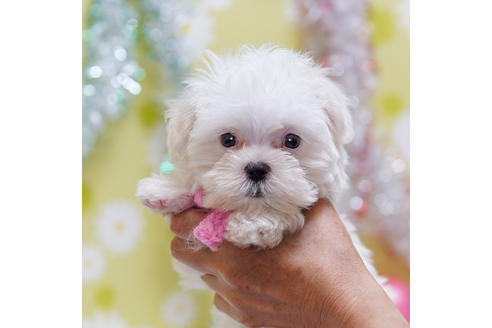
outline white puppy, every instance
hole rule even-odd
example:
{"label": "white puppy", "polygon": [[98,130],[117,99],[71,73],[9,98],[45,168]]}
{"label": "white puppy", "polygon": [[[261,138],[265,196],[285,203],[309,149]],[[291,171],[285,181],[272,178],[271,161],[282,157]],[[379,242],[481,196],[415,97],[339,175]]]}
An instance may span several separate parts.
{"label": "white puppy", "polygon": [[[168,121],[168,147],[170,160],[177,169],[170,175],[156,175],[139,181],[137,193],[142,202],[158,213],[169,214],[181,212],[192,204],[192,195],[200,188],[204,191],[203,206],[225,212],[230,210],[224,238],[240,247],[254,246],[268,248],[278,245],[286,233],[293,233],[303,227],[304,219],[301,209],[309,207],[319,198],[328,198],[333,201],[337,193],[348,184],[345,169],[347,155],[343,147],[354,135],[346,98],[336,85],[327,77],[326,70],[315,64],[308,55],[273,47],[242,47],[237,53],[221,58],[209,52],[206,63],[207,69],[198,71],[197,75],[187,80],[185,89],[177,99],[171,102],[166,114]],[[207,288],[199,278],[199,273],[179,264],[174,265],[184,278],[182,285],[193,288]],[[352,225],[342,218],[352,237],[353,242],[371,273],[381,281],[371,263],[370,254],[360,242]],[[215,313],[215,327],[242,327],[243,326],[222,314]]]}

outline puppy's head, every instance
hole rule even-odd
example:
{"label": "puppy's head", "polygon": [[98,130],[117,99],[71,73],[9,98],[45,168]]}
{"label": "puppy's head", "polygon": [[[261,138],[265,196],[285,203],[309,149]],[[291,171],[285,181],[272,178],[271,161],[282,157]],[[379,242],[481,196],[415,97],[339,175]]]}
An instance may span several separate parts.
{"label": "puppy's head", "polygon": [[261,209],[266,206],[285,212],[290,212],[310,205],[320,197],[331,197],[347,183],[344,167],[348,158],[342,146],[352,138],[352,124],[345,97],[338,88],[326,75],[325,70],[315,64],[309,56],[278,48],[264,47],[257,49],[244,47],[236,53],[222,58],[209,52],[205,70],[200,70],[198,75],[188,80],[182,96],[170,103],[168,130],[168,147],[171,159],[178,168],[184,169],[204,189],[207,196],[205,206],[225,210]]}

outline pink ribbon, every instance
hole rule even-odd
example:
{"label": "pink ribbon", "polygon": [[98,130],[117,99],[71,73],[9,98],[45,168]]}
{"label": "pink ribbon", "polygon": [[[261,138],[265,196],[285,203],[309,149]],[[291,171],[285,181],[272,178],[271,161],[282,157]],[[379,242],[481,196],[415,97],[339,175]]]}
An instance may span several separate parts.
{"label": "pink ribbon", "polygon": [[[227,220],[229,216],[233,211],[228,211],[224,212],[215,210],[203,219],[200,223],[193,231],[193,235],[205,245],[213,251],[217,251],[219,245],[223,242],[224,236],[226,232],[226,228]],[[193,197],[194,204],[202,208],[203,203],[203,199],[205,195],[202,189],[200,187],[195,193]]]}

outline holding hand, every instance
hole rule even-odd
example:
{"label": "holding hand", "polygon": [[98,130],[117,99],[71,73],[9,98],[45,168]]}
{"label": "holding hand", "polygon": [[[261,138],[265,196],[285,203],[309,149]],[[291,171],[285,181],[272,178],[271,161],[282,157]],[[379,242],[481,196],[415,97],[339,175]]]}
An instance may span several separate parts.
{"label": "holding hand", "polygon": [[259,251],[251,248],[240,249],[225,241],[215,253],[206,248],[196,251],[187,247],[185,239],[189,237],[193,229],[207,214],[202,210],[191,209],[172,217],[171,228],[177,237],[173,239],[171,247],[173,257],[203,273],[202,279],[216,292],[214,302],[217,308],[243,324],[253,327],[372,327],[408,327],[407,323],[383,290],[367,270],[355,248],[343,224],[331,204],[326,200],[320,200],[310,211],[305,212],[306,220],[304,228],[297,234],[285,237],[278,247],[272,249]]}

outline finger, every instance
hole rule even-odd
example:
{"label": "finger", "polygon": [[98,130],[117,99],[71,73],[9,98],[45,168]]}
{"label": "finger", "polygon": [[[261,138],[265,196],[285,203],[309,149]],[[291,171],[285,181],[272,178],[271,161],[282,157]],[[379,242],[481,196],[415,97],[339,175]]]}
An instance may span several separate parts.
{"label": "finger", "polygon": [[225,300],[228,304],[242,312],[258,313],[265,312],[269,313],[274,312],[274,304],[277,302],[268,297],[254,293],[247,289],[234,287],[230,285],[223,279],[216,275],[210,274],[205,274],[200,277],[208,286]]}
{"label": "finger", "polygon": [[217,266],[218,260],[216,256],[216,253],[211,251],[207,248],[203,248],[198,250],[192,247],[188,241],[180,238],[176,236],[171,242],[171,247],[170,247],[172,256],[177,260],[201,272],[203,272],[215,274]]}
{"label": "finger", "polygon": [[174,233],[179,237],[183,239],[191,239],[193,229],[206,217],[207,213],[206,211],[199,209],[189,209],[171,217],[170,229]]}
{"label": "finger", "polygon": [[249,293],[236,289],[231,286],[224,280],[215,275],[210,274],[206,274],[201,276],[201,278],[208,286],[225,300],[229,304],[235,308],[244,310],[248,309],[246,299],[254,296]]}
{"label": "finger", "polygon": [[226,283],[223,279],[219,279],[216,275],[210,274],[206,274],[201,276],[201,278],[210,288],[224,297],[231,300],[227,297],[232,294],[232,287]]}
{"label": "finger", "polygon": [[244,317],[245,316],[241,315],[240,311],[228,303],[223,297],[216,293],[215,292],[214,299],[214,304],[216,308],[220,311],[225,313],[234,319],[239,322],[243,321]]}
{"label": "finger", "polygon": [[220,311],[225,313],[232,318],[238,322],[241,323],[247,327],[257,327],[272,326],[268,324],[270,320],[266,319],[264,315],[258,313],[241,311],[227,301],[227,299],[216,293],[214,296],[214,304],[216,308]]}

